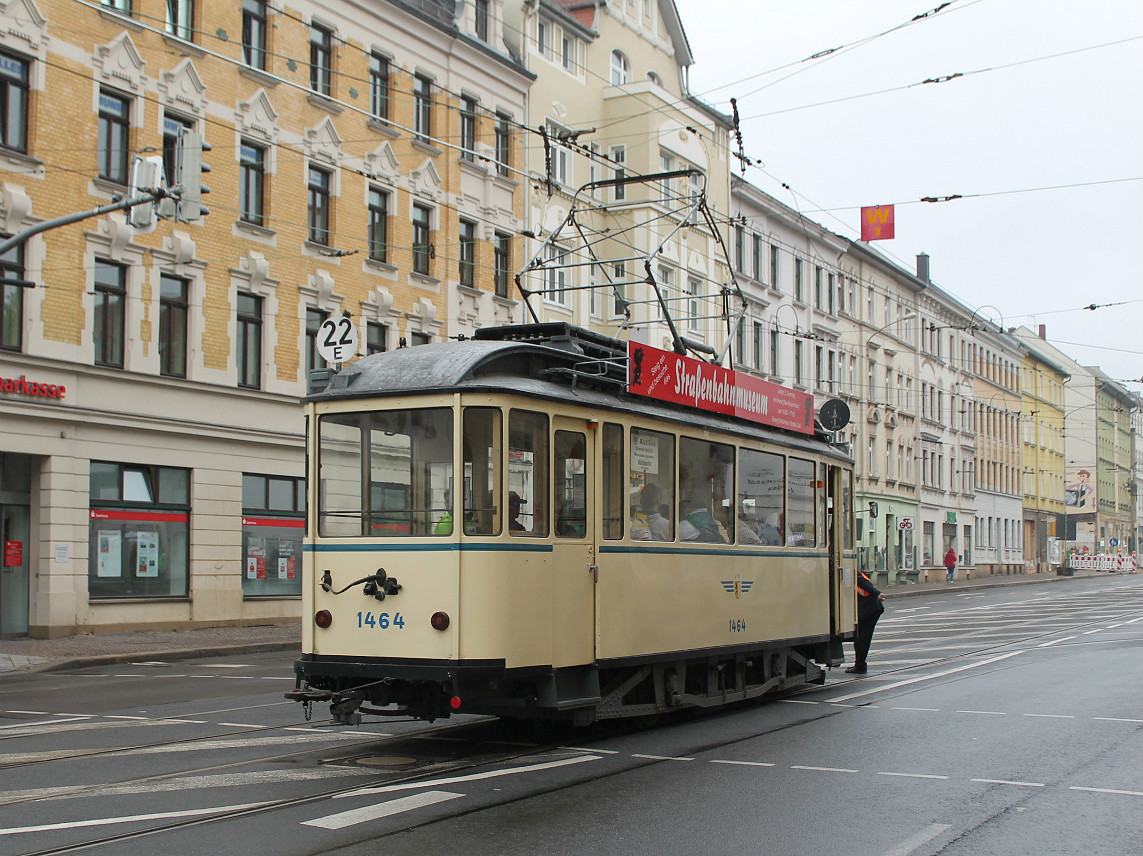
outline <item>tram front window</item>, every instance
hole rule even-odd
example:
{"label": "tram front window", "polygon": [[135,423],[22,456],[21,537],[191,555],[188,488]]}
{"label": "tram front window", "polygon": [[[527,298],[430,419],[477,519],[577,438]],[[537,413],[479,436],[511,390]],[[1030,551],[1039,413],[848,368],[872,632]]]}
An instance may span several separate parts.
{"label": "tram front window", "polygon": [[440,408],[325,415],[319,422],[319,461],[318,530],[325,537],[450,535],[438,523],[449,508],[453,474],[453,416],[451,410]]}

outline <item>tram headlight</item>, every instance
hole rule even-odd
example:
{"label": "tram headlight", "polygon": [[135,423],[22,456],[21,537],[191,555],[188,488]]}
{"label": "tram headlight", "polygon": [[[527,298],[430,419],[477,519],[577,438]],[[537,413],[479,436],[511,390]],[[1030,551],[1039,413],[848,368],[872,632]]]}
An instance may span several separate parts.
{"label": "tram headlight", "polygon": [[439,631],[444,631],[450,626],[450,618],[448,614],[442,611],[438,611],[431,616],[430,623],[433,628]]}
{"label": "tram headlight", "polygon": [[314,617],[315,624],[320,628],[324,629],[330,627],[332,623],[332,615],[330,611],[324,609],[317,612]]}

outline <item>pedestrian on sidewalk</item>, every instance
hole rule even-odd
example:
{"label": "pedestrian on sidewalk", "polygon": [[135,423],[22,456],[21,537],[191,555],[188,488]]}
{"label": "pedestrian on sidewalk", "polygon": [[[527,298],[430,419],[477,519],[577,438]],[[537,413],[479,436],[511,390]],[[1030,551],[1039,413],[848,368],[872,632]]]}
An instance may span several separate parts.
{"label": "pedestrian on sidewalk", "polygon": [[867,670],[867,657],[876,624],[884,610],[884,596],[864,572],[858,571],[857,579],[858,593],[858,624],[854,645],[855,661],[853,666],[844,670],[847,674],[865,674]]}
{"label": "pedestrian on sidewalk", "polygon": [[947,574],[947,582],[953,582],[955,577],[955,573],[957,561],[957,555],[953,546],[950,546],[944,557],[943,562],[946,568]]}

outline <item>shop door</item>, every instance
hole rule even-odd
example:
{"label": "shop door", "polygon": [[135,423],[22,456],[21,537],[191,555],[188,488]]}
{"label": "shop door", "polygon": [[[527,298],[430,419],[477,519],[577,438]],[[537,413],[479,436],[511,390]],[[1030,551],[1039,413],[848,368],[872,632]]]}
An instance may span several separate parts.
{"label": "shop door", "polygon": [[553,665],[558,667],[593,663],[595,656],[595,515],[590,507],[594,497],[593,452],[594,435],[583,420],[557,418],[553,422],[554,431],[553,514]]}
{"label": "shop door", "polygon": [[0,561],[0,636],[7,637],[28,635],[30,545],[29,540],[29,507],[25,505],[9,504],[0,504],[0,547],[3,551]]}

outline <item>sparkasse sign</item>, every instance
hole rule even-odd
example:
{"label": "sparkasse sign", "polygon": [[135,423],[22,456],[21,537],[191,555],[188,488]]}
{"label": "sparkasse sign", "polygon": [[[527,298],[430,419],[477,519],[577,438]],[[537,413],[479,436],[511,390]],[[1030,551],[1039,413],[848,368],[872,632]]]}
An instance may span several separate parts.
{"label": "sparkasse sign", "polygon": [[61,400],[65,397],[66,387],[61,384],[52,384],[35,381],[28,381],[26,376],[22,375],[18,378],[10,378],[0,377],[0,392],[21,395],[31,397],[41,397]]}
{"label": "sparkasse sign", "polygon": [[628,342],[628,389],[632,392],[660,400],[686,405],[701,410],[735,416],[758,423],[808,434],[814,433],[814,407],[811,395],[706,362],[634,342]]}

